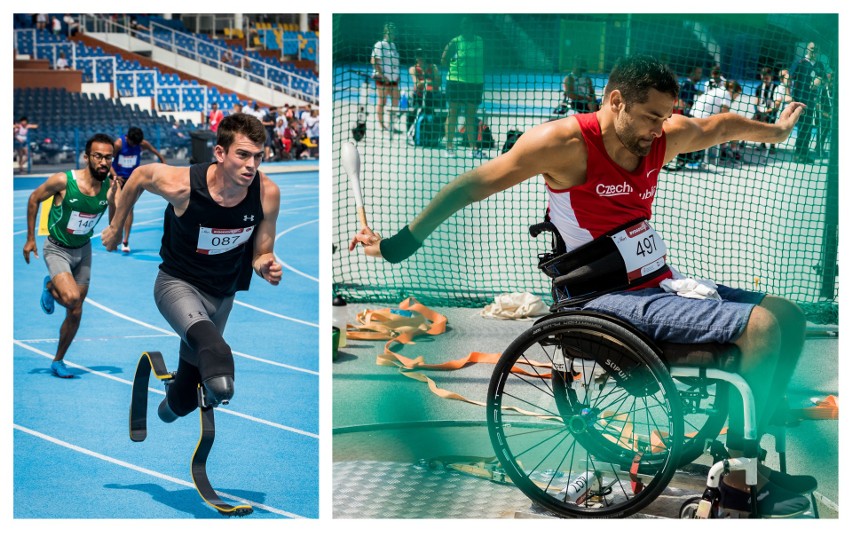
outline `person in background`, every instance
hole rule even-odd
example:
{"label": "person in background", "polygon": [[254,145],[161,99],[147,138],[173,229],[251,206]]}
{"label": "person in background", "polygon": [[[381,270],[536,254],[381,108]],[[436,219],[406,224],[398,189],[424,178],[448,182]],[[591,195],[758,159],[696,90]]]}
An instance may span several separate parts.
{"label": "person in background", "polygon": [[[124,188],[133,171],[141,165],[141,154],[143,150],[147,150],[156,156],[162,164],[166,161],[154,146],[144,139],[144,133],[139,127],[129,127],[127,134],[115,140],[114,144],[115,158],[112,163],[111,172],[114,178],[117,194]],[[125,221],[121,252],[130,254],[129,237],[133,220],[132,208]],[[109,216],[111,222],[116,209],[114,204],[110,204]]]}
{"label": "person in background", "polygon": [[47,314],[53,314],[57,302],[67,310],[59,332],[57,348],[50,368],[53,375],[65,379],[74,377],[65,364],[64,359],[78,331],[91,278],[92,258],[91,240],[96,226],[107,207],[113,203],[115,191],[108,180],[113,154],[113,139],[105,134],[96,134],[86,142],[84,156],[86,163],[85,168],[53,174],[30,194],[27,210],[27,238],[23,250],[25,262],[29,264],[31,252],[38,259],[38,251],[35,238],[36,218],[40,204],[53,196],[48,217],[48,236],[43,248],[43,258],[47,266],[48,274],[44,279],[40,301],[41,308]]}
{"label": "person in background", "polygon": [[[383,39],[375,43],[371,56],[371,62],[377,94],[376,117],[382,131],[389,130],[396,133],[401,133],[395,129],[394,122],[396,117],[394,113],[398,107],[400,96],[399,88],[400,78],[400,56],[396,45],[394,41],[396,36],[396,26],[390,22],[383,25]],[[385,103],[389,98],[392,109],[388,114],[388,122],[385,121]]]}
{"label": "person in background", "polygon": [[471,150],[470,156],[474,158],[483,158],[483,153],[477,146],[478,125],[476,119],[477,110],[482,101],[485,68],[484,49],[484,41],[476,32],[471,17],[462,17],[460,25],[460,34],[452,39],[444,49],[440,63],[448,68],[446,94],[449,108],[446,124],[446,148],[443,155],[448,158],[455,157],[454,138],[457,131],[459,115],[464,117],[466,143]]}
{"label": "person in background", "polygon": [[37,124],[30,124],[27,117],[23,115],[13,127],[14,137],[14,147],[16,151],[18,164],[18,171],[23,173],[26,169],[28,160],[29,129],[39,128]]}
{"label": "person in background", "polygon": [[211,106],[211,110],[206,118],[207,123],[209,128],[212,132],[216,132],[220,123],[224,117],[224,113],[220,110],[217,102],[213,102]]}

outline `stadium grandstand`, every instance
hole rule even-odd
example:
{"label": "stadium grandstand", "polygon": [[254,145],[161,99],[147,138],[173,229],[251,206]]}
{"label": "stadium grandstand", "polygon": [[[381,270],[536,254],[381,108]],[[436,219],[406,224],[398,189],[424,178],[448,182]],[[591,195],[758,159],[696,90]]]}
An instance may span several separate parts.
{"label": "stadium grandstand", "polygon": [[117,137],[133,125],[144,129],[145,137],[173,163],[184,164],[193,151],[194,132],[205,129],[206,117],[214,103],[227,114],[238,104],[265,108],[317,109],[318,100],[318,15],[305,14],[252,15],[180,14],[46,14],[47,26],[41,29],[35,14],[14,15],[15,72],[14,77],[14,120],[27,117],[29,124],[39,126],[29,129],[27,171],[34,165],[54,165],[79,160],[86,139],[98,131]]}

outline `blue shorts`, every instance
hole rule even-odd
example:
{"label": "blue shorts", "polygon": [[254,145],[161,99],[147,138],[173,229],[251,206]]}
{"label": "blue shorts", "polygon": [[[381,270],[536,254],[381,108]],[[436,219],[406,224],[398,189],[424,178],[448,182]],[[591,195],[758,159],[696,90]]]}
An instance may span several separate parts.
{"label": "blue shorts", "polygon": [[601,296],[583,305],[583,309],[612,315],[628,322],[657,342],[667,342],[687,344],[708,343],[732,343],[741,335],[745,328],[753,308],[763,300],[765,293],[747,291],[719,285],[718,291],[723,300],[702,300],[683,297],[666,292],[659,288],[650,288],[633,291],[622,291]]}

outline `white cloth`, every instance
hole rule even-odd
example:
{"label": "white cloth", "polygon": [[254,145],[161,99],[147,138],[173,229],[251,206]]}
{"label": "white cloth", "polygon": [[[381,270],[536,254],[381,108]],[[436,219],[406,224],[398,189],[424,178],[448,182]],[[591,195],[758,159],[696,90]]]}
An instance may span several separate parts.
{"label": "white cloth", "polygon": [[704,279],[683,278],[681,279],[668,279],[664,280],[660,283],[660,287],[667,292],[672,292],[683,297],[697,299],[709,299],[722,300],[717,290],[717,286],[712,280]]}
{"label": "white cloth", "polygon": [[505,293],[495,297],[495,303],[487,305],[481,310],[480,315],[485,318],[506,319],[519,319],[544,315],[549,312],[548,306],[543,303],[540,297],[535,296],[529,293],[519,293]]}

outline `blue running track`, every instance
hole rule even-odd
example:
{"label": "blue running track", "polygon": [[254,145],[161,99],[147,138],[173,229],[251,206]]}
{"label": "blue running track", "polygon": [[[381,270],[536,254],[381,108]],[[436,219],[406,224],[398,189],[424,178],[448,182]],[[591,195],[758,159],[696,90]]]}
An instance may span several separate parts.
{"label": "blue running track", "polygon": [[[31,191],[45,178],[15,178],[14,203],[14,318],[13,377],[14,518],[214,518],[220,515],[200,498],[190,477],[190,459],[200,436],[198,411],[169,425],[156,417],[156,407],[165,395],[161,383],[150,379],[147,441],[139,443],[129,441],[128,410],[135,365],[143,351],[161,351],[170,370],[177,367],[178,339],[153,304],[153,284],[157,273],[165,200],[145,192],[136,204],[130,254],[107,253],[98,236],[107,223],[105,215],[93,238],[93,274],[79,332],[65,359],[75,379],[58,379],[49,370],[65,310],[60,305],[50,317],[39,309],[40,285],[47,271],[41,255],[45,237],[37,237],[40,258],[25,264],[22,252],[26,234],[26,204]],[[228,407],[216,409],[217,436],[208,461],[208,476],[223,500],[245,502],[256,508],[247,518],[317,518],[319,513],[318,296],[318,174],[316,167],[264,164],[262,169],[280,186],[282,199],[274,252],[285,266],[282,283],[275,288],[255,276],[250,291],[238,293],[224,336],[235,354],[236,394]]]}

